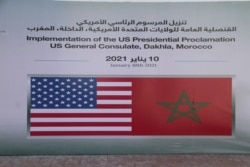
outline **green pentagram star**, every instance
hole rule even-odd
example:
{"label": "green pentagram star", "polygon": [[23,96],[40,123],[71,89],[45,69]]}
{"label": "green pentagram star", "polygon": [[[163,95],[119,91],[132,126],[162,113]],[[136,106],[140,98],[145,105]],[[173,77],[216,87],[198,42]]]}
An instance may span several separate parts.
{"label": "green pentagram star", "polygon": [[167,121],[168,123],[173,121],[182,117],[186,117],[196,122],[201,123],[201,121],[196,111],[210,104],[209,102],[191,102],[186,92],[184,91],[182,91],[182,92],[177,101],[178,102],[159,102],[158,104],[170,110],[171,110],[171,112],[169,117]]}

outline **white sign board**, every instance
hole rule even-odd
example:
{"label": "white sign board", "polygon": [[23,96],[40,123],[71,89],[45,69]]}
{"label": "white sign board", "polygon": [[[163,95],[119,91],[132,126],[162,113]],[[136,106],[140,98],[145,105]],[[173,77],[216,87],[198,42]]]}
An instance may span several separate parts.
{"label": "white sign board", "polygon": [[0,5],[0,73],[1,77],[0,96],[0,155],[33,154],[150,154],[173,153],[249,153],[250,129],[249,113],[250,85],[249,72],[250,2],[150,2],[146,3],[106,2],[73,2],[44,0],[46,1],[33,1],[1,0]]}

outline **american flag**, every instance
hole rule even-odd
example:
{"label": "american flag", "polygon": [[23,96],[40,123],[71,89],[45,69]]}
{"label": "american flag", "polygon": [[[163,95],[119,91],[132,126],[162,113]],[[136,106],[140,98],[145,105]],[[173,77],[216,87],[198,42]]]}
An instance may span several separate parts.
{"label": "american flag", "polygon": [[30,77],[29,120],[29,132],[30,136],[70,136],[93,135],[129,135],[132,131],[132,83],[129,79],[109,78],[65,77]]}

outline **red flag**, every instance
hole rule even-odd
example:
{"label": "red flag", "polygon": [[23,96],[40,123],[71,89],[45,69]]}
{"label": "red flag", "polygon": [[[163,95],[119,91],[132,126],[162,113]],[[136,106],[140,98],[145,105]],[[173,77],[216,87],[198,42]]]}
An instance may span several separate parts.
{"label": "red flag", "polygon": [[135,78],[131,77],[125,78],[116,77],[102,78],[66,77],[31,77],[30,102],[31,106],[29,110],[30,112],[29,124],[31,136],[75,136],[98,135],[122,135],[135,136],[144,135],[148,136],[163,135],[167,136],[186,135],[193,135],[202,136],[206,135],[215,136],[232,136],[232,130],[233,115],[232,106],[232,78],[228,77],[220,78],[203,77],[195,78]]}
{"label": "red flag", "polygon": [[134,92],[133,97],[133,134],[138,135],[214,135],[231,136],[232,134],[233,113],[232,108],[232,78],[140,78],[133,83],[133,88]]}

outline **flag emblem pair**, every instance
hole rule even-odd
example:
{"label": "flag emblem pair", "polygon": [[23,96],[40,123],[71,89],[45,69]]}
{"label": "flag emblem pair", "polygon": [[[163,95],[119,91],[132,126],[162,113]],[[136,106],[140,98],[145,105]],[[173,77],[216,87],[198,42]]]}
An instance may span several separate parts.
{"label": "flag emblem pair", "polygon": [[58,76],[29,76],[28,120],[29,134],[31,136],[136,136],[232,136],[233,122],[232,81],[232,77],[191,77],[187,78],[167,77],[95,77]]}

